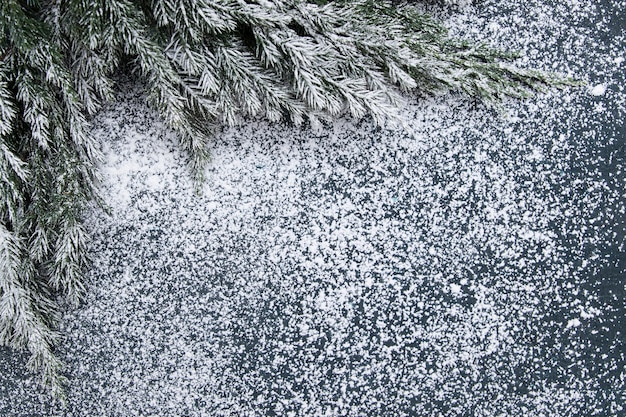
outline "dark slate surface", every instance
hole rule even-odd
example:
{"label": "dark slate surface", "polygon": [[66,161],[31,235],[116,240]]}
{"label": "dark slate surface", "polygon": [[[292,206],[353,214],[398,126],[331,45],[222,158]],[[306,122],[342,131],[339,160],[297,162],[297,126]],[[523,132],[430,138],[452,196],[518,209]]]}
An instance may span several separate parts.
{"label": "dark slate surface", "polygon": [[626,107],[624,50],[626,5],[624,1],[505,1],[480,2],[482,6],[448,18],[453,33],[522,50],[527,65],[566,72],[588,81],[589,87],[554,92],[522,102],[509,101],[495,111],[452,96],[409,104],[403,111],[405,129],[387,130],[341,122],[320,132],[254,123],[217,134],[206,186],[201,195],[195,194],[174,137],[143,104],[138,91],[126,83],[120,102],[97,117],[94,131],[102,138],[106,154],[104,191],[113,210],[110,217],[96,210],[89,216],[94,264],[88,297],[80,308],[68,311],[61,327],[67,336],[57,349],[67,364],[68,406],[63,410],[37,391],[34,377],[23,372],[26,355],[0,351],[0,415],[13,416],[336,416],[385,415],[404,416],[620,416],[625,414],[625,219]]}

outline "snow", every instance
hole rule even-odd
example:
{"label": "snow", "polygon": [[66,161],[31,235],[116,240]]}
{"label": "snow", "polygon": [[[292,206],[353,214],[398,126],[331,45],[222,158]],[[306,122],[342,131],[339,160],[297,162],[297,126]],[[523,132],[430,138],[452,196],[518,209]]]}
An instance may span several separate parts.
{"label": "snow", "polygon": [[580,320],[577,318],[572,319],[568,320],[566,328],[577,327],[581,325],[581,324]]}
{"label": "snow", "polygon": [[453,295],[458,296],[460,296],[462,292],[462,289],[460,285],[452,283],[451,285],[450,283],[450,291]]}
{"label": "snow", "polygon": [[594,86],[589,90],[589,91],[591,95],[596,96],[601,96],[605,94],[606,93],[607,85],[605,84],[598,84]]}
{"label": "snow", "polygon": [[[623,271],[601,276],[617,262],[611,253],[624,245],[624,152],[623,121],[626,111],[623,73],[608,59],[623,42],[623,37],[601,44],[595,31],[606,33],[608,11],[595,1],[555,2],[487,1],[481,11],[468,7],[449,17],[452,32],[477,38],[497,31],[497,41],[523,51],[533,64],[601,81],[593,87],[559,90],[522,102],[506,101],[496,110],[453,96],[409,102],[402,110],[405,130],[339,120],[332,128],[315,131],[254,121],[216,133],[206,183],[197,193],[176,138],[144,104],[134,86],[127,84],[119,102],[94,119],[94,132],[105,144],[103,192],[111,214],[94,207],[86,220],[92,235],[90,290],[83,305],[66,311],[61,330],[67,335],[57,350],[67,365],[69,405],[65,411],[32,394],[33,379],[18,379],[14,364],[2,365],[16,382],[0,391],[0,415],[131,416],[366,416],[511,415],[538,416],[617,416],[623,414],[624,348],[620,327],[624,313]],[[594,22],[593,29],[578,30],[583,21]],[[605,107],[603,112],[591,112],[598,101]],[[613,2],[617,14],[626,4]],[[601,84],[603,94],[589,96]]]}

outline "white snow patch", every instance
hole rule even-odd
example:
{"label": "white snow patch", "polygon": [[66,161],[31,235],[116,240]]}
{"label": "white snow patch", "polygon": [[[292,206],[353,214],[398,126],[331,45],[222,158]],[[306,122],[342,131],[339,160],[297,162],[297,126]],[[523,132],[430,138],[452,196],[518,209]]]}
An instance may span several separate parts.
{"label": "white snow patch", "polygon": [[452,282],[449,286],[451,294],[455,296],[460,296],[462,293],[462,289],[460,285],[453,283]]}
{"label": "white snow patch", "polygon": [[163,180],[159,175],[149,175],[146,179],[146,186],[153,191],[157,191],[162,190],[164,189],[164,185]]}
{"label": "white snow patch", "polygon": [[571,328],[580,326],[581,324],[580,320],[578,318],[574,318],[569,320],[568,321],[566,327],[567,328]]}
{"label": "white snow patch", "polygon": [[594,96],[603,96],[606,92],[607,88],[607,84],[598,84],[589,89],[589,93]]}

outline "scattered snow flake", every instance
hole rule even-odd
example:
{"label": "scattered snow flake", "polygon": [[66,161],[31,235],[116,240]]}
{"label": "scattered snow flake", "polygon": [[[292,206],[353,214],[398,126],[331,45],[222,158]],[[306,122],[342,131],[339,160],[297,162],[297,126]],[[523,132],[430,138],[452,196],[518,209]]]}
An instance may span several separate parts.
{"label": "scattered snow flake", "polygon": [[451,293],[456,296],[460,296],[462,294],[462,290],[461,286],[457,284],[452,283],[449,285],[450,291]]}
{"label": "scattered snow flake", "polygon": [[579,319],[578,318],[574,318],[569,320],[568,321],[566,327],[567,328],[577,327],[581,325],[581,323]]}
{"label": "scattered snow flake", "polygon": [[367,288],[371,288],[373,284],[373,279],[369,276],[365,278],[364,282],[364,286]]}
{"label": "scattered snow flake", "polygon": [[606,92],[607,88],[607,84],[597,84],[589,89],[589,93],[594,96],[603,96]]}

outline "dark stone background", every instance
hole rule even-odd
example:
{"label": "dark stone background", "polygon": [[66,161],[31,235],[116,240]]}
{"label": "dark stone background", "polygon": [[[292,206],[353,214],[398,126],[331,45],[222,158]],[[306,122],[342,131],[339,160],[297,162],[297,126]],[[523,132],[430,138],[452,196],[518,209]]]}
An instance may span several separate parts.
{"label": "dark stone background", "polygon": [[[589,87],[556,91],[521,102],[507,101],[497,110],[453,96],[412,103],[403,109],[408,133],[340,122],[321,133],[254,122],[217,135],[206,191],[195,196],[174,137],[143,104],[135,86],[122,83],[121,103],[105,110],[96,120],[94,132],[103,139],[107,161],[102,170],[110,178],[103,188],[114,210],[111,217],[94,210],[87,221],[93,231],[94,266],[85,305],[68,312],[61,327],[67,336],[58,349],[70,379],[67,409],[51,404],[23,368],[27,356],[4,349],[0,357],[0,416],[267,416],[271,415],[550,416],[624,416],[626,351],[624,347],[626,178],[625,1],[478,1],[472,10],[446,17],[452,33],[523,51],[522,65],[569,73],[588,82]],[[590,95],[591,86],[606,85],[604,95]]]}

